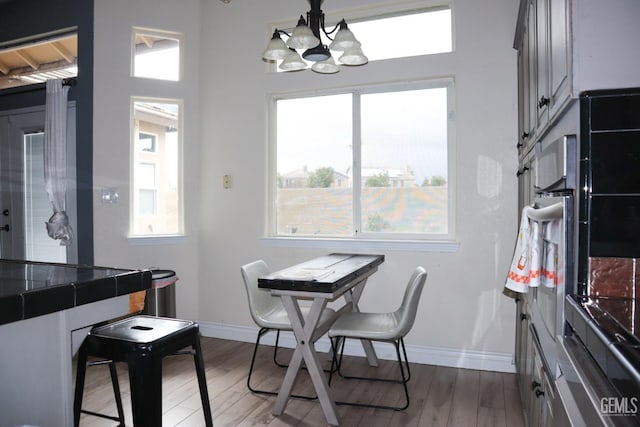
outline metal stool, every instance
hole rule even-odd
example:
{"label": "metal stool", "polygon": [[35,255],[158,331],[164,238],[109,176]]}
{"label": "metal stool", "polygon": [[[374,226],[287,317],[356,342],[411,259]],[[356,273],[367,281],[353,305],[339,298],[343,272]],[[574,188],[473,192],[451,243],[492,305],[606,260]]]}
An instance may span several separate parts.
{"label": "metal stool", "polygon": [[[133,316],[126,319],[92,329],[81,346],[78,355],[74,407],[74,425],[79,426],[87,361],[88,356],[104,358],[112,362],[124,362],[128,364],[131,393],[131,400],[134,426],[139,427],[156,427],[162,425],[162,359],[166,356],[172,355],[189,346],[194,358],[205,422],[208,427],[213,426],[199,336],[199,329],[196,323],[189,321],[148,316]],[[119,401],[119,392],[116,390],[116,400]],[[117,378],[113,388],[117,390]]]}

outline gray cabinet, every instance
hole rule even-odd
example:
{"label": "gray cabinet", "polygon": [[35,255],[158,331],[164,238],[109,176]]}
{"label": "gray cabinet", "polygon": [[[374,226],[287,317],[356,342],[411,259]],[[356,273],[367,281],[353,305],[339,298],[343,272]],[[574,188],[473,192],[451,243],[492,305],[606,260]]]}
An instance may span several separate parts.
{"label": "gray cabinet", "polygon": [[519,120],[519,137],[518,146],[520,154],[524,154],[542,133],[550,121],[555,118],[568,103],[571,95],[570,88],[570,31],[568,11],[568,0],[521,0],[519,18],[514,46],[518,51]]}
{"label": "gray cabinet", "polygon": [[[518,52],[518,97],[519,117],[518,121],[519,189],[519,213],[525,204],[531,203],[533,194],[534,148],[539,141],[572,133],[580,134],[577,100],[581,93],[588,90],[640,87],[640,50],[636,47],[640,36],[640,0],[520,0],[514,47]],[[536,344],[535,330],[530,324],[532,290],[528,295],[521,295],[517,303],[515,359],[521,399],[528,427],[563,425],[563,419],[556,385],[545,372],[544,364],[545,356]]]}
{"label": "gray cabinet", "polygon": [[547,96],[549,100],[548,111],[549,117],[555,117],[569,101],[571,95],[570,88],[570,59],[571,41],[569,15],[569,0],[546,0],[548,3],[548,21],[547,25],[548,41],[547,54],[548,64],[547,66],[548,78]]}
{"label": "gray cabinet", "polygon": [[640,38],[640,25],[636,22],[640,12],[640,1],[634,0],[521,0],[513,47],[518,51],[519,134],[518,147],[520,156],[524,155],[535,142],[545,135],[552,126],[558,121],[581,92],[588,90],[640,87],[640,74],[636,71],[640,65],[640,50],[635,46]]}

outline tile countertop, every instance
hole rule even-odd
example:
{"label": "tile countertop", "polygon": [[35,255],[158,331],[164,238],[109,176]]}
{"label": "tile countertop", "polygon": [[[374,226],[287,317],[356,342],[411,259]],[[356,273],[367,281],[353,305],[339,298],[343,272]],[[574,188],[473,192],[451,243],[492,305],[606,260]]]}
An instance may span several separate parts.
{"label": "tile countertop", "polygon": [[0,259],[0,325],[51,313],[94,302],[151,288],[152,278],[151,270],[134,270],[89,266],[21,261]]}

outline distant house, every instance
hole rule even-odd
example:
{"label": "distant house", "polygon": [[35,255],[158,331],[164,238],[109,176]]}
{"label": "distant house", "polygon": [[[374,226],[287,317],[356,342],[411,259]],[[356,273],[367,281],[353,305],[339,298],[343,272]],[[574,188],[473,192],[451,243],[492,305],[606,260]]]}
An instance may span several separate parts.
{"label": "distant house", "polygon": [[303,166],[303,168],[294,170],[282,175],[282,188],[302,188],[307,187],[307,184],[310,173],[308,170],[307,166]]}
{"label": "distant house", "polygon": [[[281,188],[304,188],[308,187],[308,180],[313,171],[309,171],[306,165],[303,167],[281,175],[282,180],[281,184]],[[333,181],[330,187],[333,188],[347,188],[351,186],[351,179],[348,175],[334,171],[333,176]]]}
{"label": "distant house", "polygon": [[389,179],[389,187],[408,187],[415,186],[415,176],[411,170],[392,169],[370,168],[362,168],[362,183],[366,183],[367,179],[370,178],[382,176],[386,174]]}

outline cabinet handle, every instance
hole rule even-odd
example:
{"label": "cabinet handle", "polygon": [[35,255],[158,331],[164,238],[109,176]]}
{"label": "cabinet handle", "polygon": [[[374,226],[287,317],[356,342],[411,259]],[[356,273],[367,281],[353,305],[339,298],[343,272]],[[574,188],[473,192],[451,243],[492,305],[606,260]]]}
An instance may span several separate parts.
{"label": "cabinet handle", "polygon": [[541,386],[542,385],[538,382],[534,380],[534,381],[531,382],[531,390],[537,389],[537,388]]}
{"label": "cabinet handle", "polygon": [[539,397],[544,396],[545,392],[539,389],[536,389],[535,391],[536,397]]}
{"label": "cabinet handle", "polygon": [[[523,313],[521,313],[520,316],[520,320],[523,321],[527,319],[527,314]],[[532,382],[532,386],[533,388],[533,384]]]}
{"label": "cabinet handle", "polygon": [[11,229],[9,224],[5,224],[4,226],[0,228],[0,229],[6,231],[4,232],[9,232],[10,230]]}
{"label": "cabinet handle", "polygon": [[524,140],[528,138],[529,137],[529,133],[525,132],[523,132],[521,136],[521,139]]}
{"label": "cabinet handle", "polygon": [[517,177],[521,176],[523,174],[530,169],[528,168],[530,167],[525,167],[521,170],[518,170],[516,174]]}
{"label": "cabinet handle", "polygon": [[8,209],[4,209],[2,213],[5,216],[9,216],[9,211]]}
{"label": "cabinet handle", "polygon": [[550,104],[550,100],[548,97],[542,96],[539,101],[538,104],[538,108],[541,109],[545,106]]}

